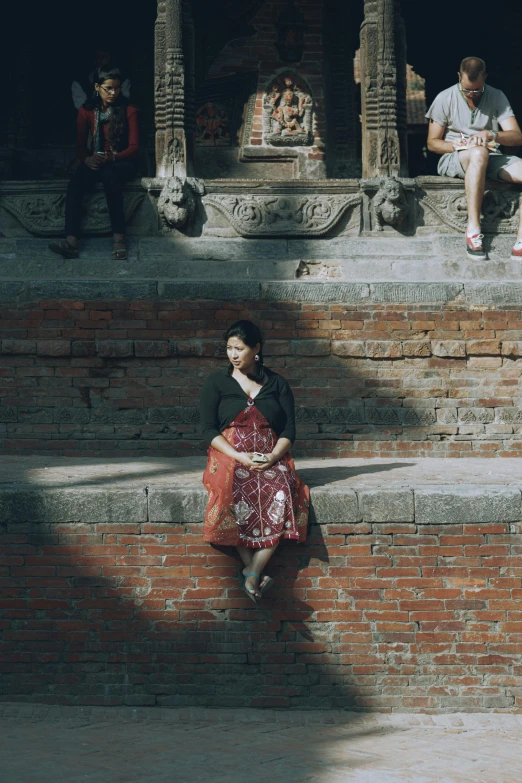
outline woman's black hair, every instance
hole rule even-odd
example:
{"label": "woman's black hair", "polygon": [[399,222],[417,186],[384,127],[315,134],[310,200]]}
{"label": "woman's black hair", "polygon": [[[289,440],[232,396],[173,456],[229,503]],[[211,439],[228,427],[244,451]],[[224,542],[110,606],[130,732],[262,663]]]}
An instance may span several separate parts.
{"label": "woman's black hair", "polygon": [[[123,140],[127,132],[127,121],[126,110],[128,102],[124,96],[120,93],[112,105],[112,111],[109,123],[109,142],[112,148],[116,151],[121,151]],[[101,85],[108,80],[117,80],[122,81],[122,76],[119,68],[110,66],[98,69],[95,75],[94,83]],[[101,97],[97,91],[93,88],[93,95],[85,102],[84,107],[89,110],[101,109]]]}
{"label": "woman's black hair", "polygon": [[[227,342],[231,337],[235,337],[239,339],[250,348],[254,348],[259,344],[260,347],[258,353],[259,360],[256,363],[256,370],[255,374],[247,374],[247,378],[259,382],[262,380],[264,373],[263,346],[264,342],[262,333],[259,327],[249,320],[238,320],[229,327],[224,336]],[[228,373],[231,374],[234,368],[230,363]]]}

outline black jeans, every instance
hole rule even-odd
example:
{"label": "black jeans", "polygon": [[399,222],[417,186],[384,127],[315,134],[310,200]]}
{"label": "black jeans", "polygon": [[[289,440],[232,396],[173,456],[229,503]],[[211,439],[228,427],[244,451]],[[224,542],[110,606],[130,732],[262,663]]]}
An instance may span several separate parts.
{"label": "black jeans", "polygon": [[87,191],[92,190],[97,182],[101,182],[104,188],[112,230],[113,234],[123,234],[125,230],[125,222],[123,206],[123,197],[122,184],[136,176],[136,165],[131,161],[114,161],[116,162],[102,164],[98,170],[91,170],[82,162],[75,170],[68,185],[65,206],[65,235],[79,237],[82,214],[82,204],[84,196]]}

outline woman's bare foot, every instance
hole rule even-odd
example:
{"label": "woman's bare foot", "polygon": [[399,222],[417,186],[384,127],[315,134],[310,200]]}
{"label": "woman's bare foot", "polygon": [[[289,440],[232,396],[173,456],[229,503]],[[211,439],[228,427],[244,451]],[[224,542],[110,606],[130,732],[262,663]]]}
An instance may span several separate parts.
{"label": "woman's bare foot", "polygon": [[259,599],[262,597],[259,588],[259,577],[250,570],[247,565],[242,571],[243,575],[245,578],[245,586],[249,593],[257,599]]}

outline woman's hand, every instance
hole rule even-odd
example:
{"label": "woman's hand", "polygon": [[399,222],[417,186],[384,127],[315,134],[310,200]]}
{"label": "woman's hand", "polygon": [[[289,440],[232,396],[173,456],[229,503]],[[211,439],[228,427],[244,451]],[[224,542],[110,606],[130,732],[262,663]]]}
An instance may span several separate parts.
{"label": "woman's hand", "polygon": [[85,165],[90,169],[94,171],[98,170],[100,166],[100,164],[96,159],[94,155],[92,156],[88,156],[84,161]]}
{"label": "woman's hand", "polygon": [[251,454],[244,452],[237,452],[235,458],[236,461],[239,462],[249,469],[255,469],[256,463],[252,462]]}
{"label": "woman's hand", "polygon": [[253,468],[251,469],[257,472],[264,472],[270,468],[279,461],[279,457],[278,457],[272,453],[264,455],[268,458],[268,461],[261,463],[253,463]]}
{"label": "woman's hand", "polygon": [[103,165],[107,162],[108,158],[107,154],[102,155],[96,152],[93,155],[94,160],[97,162],[98,166]]}

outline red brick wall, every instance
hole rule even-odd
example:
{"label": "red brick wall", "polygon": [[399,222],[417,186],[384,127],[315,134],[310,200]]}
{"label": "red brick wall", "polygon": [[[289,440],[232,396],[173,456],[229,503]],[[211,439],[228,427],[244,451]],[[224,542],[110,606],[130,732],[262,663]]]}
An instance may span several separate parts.
{"label": "red brick wall", "polygon": [[224,366],[222,334],[228,324],[240,317],[253,318],[266,330],[268,365],[288,378],[295,392],[299,425],[295,454],[312,456],[522,456],[520,396],[522,318],[520,308],[494,310],[427,305],[331,305],[290,302],[150,301],[51,301],[34,302],[2,310],[0,372],[0,448],[4,453],[85,456],[151,456],[203,453],[197,425],[197,394],[205,376],[217,367]]}
{"label": "red brick wall", "polygon": [[325,126],[323,60],[324,56],[322,34],[322,8],[313,0],[302,0],[299,4],[299,10],[304,13],[307,26],[305,34],[304,53],[301,63],[287,65],[280,60],[275,44],[277,35],[275,26],[280,13],[287,5],[286,0],[273,0],[264,4],[252,23],[257,32],[254,36],[233,41],[227,45],[215,60],[209,74],[209,79],[234,74],[239,72],[259,70],[259,77],[254,119],[251,138],[244,143],[261,146],[263,134],[262,115],[263,110],[262,99],[269,81],[276,73],[284,71],[293,71],[306,80],[312,91],[315,119],[314,126],[315,144],[308,149],[309,159],[316,160],[324,158]]}
{"label": "red brick wall", "polygon": [[463,525],[369,524],[314,526],[306,546],[283,546],[267,569],[278,579],[262,610],[256,610],[234,580],[236,561],[201,542],[201,525],[149,524],[19,524],[0,528],[0,699],[72,704],[132,704],[344,708],[389,711],[522,711],[520,647],[522,596],[519,562],[521,547],[520,526],[500,523]]}

